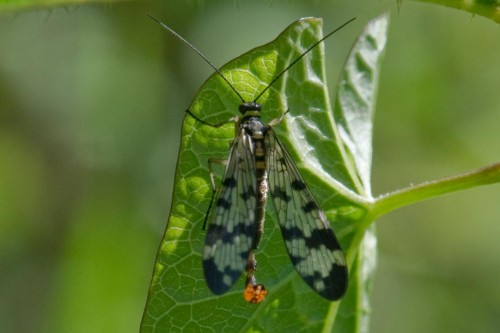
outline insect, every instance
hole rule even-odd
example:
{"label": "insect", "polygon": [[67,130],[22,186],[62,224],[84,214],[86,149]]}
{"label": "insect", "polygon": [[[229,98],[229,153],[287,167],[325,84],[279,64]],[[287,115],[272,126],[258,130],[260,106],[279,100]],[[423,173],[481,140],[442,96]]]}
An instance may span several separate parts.
{"label": "insect", "polygon": [[166,25],[150,16],[155,21],[194,50],[215,70],[242,101],[239,107],[240,116],[234,117],[223,123],[212,125],[199,118],[187,110],[190,115],[205,125],[219,127],[229,122],[235,122],[235,138],[231,145],[229,155],[221,184],[217,190],[213,173],[211,171],[211,181],[214,192],[209,207],[204,226],[208,223],[208,229],[202,255],[205,279],[210,290],[216,294],[223,294],[231,288],[245,270],[246,282],[243,296],[248,303],[259,303],[264,300],[268,292],[263,284],[257,283],[255,275],[257,264],[254,252],[258,247],[263,233],[266,203],[269,194],[277,213],[281,231],[290,258],[295,268],[309,287],[328,300],[339,300],[347,289],[348,275],[346,262],[341,248],[326,217],[306,185],[290,155],[273,130],[284,118],[288,111],[266,124],[261,119],[262,106],[257,101],[283,74],[320,43],[353,20],[348,21],[315,43],[293,61],[268,84],[253,101],[245,101],[240,94],[216,66],[211,63],[202,53],[186,40]]}

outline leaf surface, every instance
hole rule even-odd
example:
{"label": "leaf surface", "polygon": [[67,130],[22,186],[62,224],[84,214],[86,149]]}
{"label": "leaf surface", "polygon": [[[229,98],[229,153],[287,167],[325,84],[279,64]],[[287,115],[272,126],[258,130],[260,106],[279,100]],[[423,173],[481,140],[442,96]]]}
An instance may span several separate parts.
{"label": "leaf surface", "polygon": [[[210,332],[246,332],[250,331],[273,332],[326,332],[332,330],[340,303],[344,314],[335,327],[356,327],[360,293],[364,293],[366,288],[358,283],[367,283],[368,278],[355,273],[350,289],[342,302],[329,302],[318,295],[305,284],[294,269],[286,252],[272,206],[268,202],[264,235],[256,255],[258,262],[257,281],[266,285],[270,295],[259,305],[247,304],[243,299],[244,275],[227,294],[218,297],[209,291],[203,278],[201,254],[205,236],[202,226],[212,193],[207,163],[209,158],[227,158],[229,145],[234,136],[234,124],[227,124],[219,128],[212,128],[187,115],[183,126],[172,208],[165,235],[160,248],[140,332],[173,332],[177,331]],[[348,249],[347,257],[354,258],[364,231],[356,225],[364,220],[366,208],[371,199],[369,192],[369,160],[371,156],[371,125],[374,97],[368,98],[362,106],[354,110],[346,110],[345,105],[360,105],[356,96],[362,87],[363,93],[370,95],[376,85],[377,71],[385,40],[387,16],[378,19],[385,24],[385,29],[367,30],[357,43],[347,63],[348,69],[344,72],[339,93],[346,97],[337,96],[339,108],[332,112],[325,75],[323,43],[319,45],[285,73],[258,101],[263,106],[262,117],[266,123],[289,110],[284,121],[274,128],[282,142],[298,165],[304,179],[327,215],[344,249]],[[223,66],[221,70],[245,101],[251,101],[291,62],[322,37],[322,20],[314,18],[304,18],[290,25],[272,42],[252,50]],[[201,87],[189,109],[198,117],[211,124],[217,124],[237,115],[241,101],[218,74],[213,74]],[[368,45],[370,57],[362,67],[356,61],[366,56],[363,50]],[[361,88],[352,76],[367,78]],[[354,149],[353,144],[369,145],[361,149]],[[358,130],[366,128],[360,137],[355,134]],[[219,182],[223,169],[216,170]],[[357,240],[358,246],[351,245]]]}

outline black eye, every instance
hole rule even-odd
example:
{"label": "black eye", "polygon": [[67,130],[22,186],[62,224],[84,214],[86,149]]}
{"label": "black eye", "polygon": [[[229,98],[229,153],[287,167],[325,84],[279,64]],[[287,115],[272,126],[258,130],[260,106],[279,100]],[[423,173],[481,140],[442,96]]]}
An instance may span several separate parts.
{"label": "black eye", "polygon": [[256,111],[260,112],[262,108],[263,107],[259,104],[255,102],[248,102],[241,104],[239,107],[239,111],[243,114],[248,111]]}

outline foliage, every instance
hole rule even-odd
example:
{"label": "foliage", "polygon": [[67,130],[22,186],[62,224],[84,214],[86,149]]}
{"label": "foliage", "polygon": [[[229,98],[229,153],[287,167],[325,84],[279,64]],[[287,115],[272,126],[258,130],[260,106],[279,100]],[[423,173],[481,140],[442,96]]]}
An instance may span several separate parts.
{"label": "foliage", "polygon": [[[271,294],[263,304],[252,306],[244,304],[241,295],[243,280],[237,283],[235,290],[219,297],[210,293],[203,281],[200,255],[205,233],[201,229],[211,195],[207,162],[213,156],[224,158],[234,131],[234,124],[215,129],[199,123],[189,115],[185,118],[176,178],[175,197],[164,240],[161,244],[143,324],[143,331],[179,330],[194,326],[204,331],[245,331],[249,330],[283,332],[291,329],[314,332],[331,330],[340,304],[340,312],[345,319],[339,326],[354,328],[365,315],[365,311],[358,311],[359,304],[367,295],[363,292],[373,271],[363,269],[366,258],[353,269],[353,263],[363,235],[363,223],[368,205],[372,200],[369,188],[369,161],[371,153],[371,122],[377,73],[386,38],[388,16],[384,15],[370,24],[356,45],[346,65],[334,117],[329,102],[325,76],[323,46],[319,46],[289,70],[262,98],[264,117],[270,120],[279,116],[282,110],[290,110],[285,122],[275,129],[297,161],[303,161],[302,173],[329,217],[347,253],[351,268],[351,288],[344,301],[331,303],[317,296],[305,286],[291,266],[279,233],[273,224],[274,216],[270,213],[266,214],[265,238],[257,254],[259,262],[259,275]],[[221,70],[245,100],[252,100],[292,60],[296,58],[321,37],[321,19],[307,18],[294,23],[272,42],[254,49],[223,66]],[[217,73],[204,83],[189,109],[207,123],[219,123],[233,115],[240,102]],[[271,321],[266,313],[281,313]],[[310,318],[317,318],[313,325]]]}

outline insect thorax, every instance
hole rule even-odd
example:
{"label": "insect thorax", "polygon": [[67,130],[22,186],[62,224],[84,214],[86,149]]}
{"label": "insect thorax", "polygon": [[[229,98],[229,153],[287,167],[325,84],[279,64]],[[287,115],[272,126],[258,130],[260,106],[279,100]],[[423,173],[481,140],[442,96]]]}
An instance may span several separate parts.
{"label": "insect thorax", "polygon": [[244,116],[241,123],[241,126],[245,131],[252,139],[257,140],[262,139],[266,134],[270,127],[261,121],[260,116]]}

